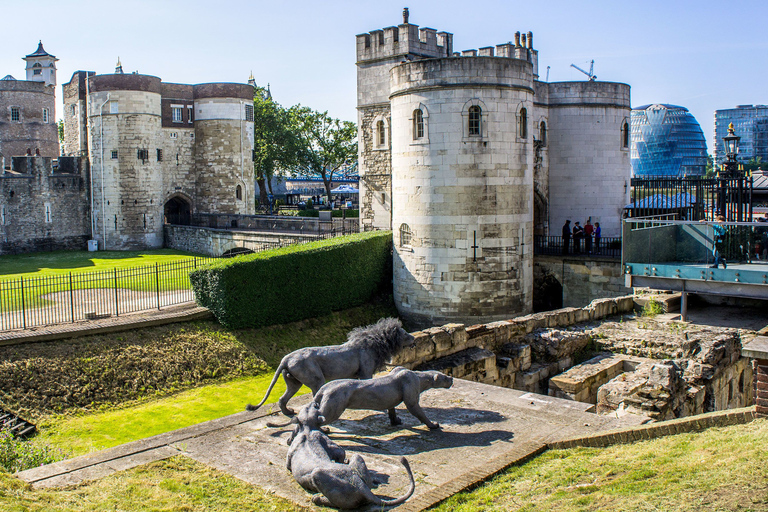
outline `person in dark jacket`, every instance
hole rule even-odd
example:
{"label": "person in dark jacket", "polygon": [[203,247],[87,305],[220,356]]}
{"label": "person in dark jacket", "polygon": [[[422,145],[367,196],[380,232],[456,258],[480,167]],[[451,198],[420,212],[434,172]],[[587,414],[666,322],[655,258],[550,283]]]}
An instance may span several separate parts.
{"label": "person in dark jacket", "polygon": [[569,251],[571,236],[570,220],[566,220],[562,228],[563,250],[563,254],[566,255],[570,252]]}
{"label": "person in dark jacket", "polygon": [[578,254],[581,253],[581,241],[584,236],[584,231],[577,220],[574,225],[572,233],[574,242],[574,254]]}

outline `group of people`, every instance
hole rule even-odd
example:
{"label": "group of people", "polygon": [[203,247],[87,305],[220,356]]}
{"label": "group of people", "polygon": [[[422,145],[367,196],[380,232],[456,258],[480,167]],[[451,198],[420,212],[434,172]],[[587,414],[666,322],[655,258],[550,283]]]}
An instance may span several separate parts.
{"label": "group of people", "polygon": [[[570,219],[566,221],[562,228],[563,250],[563,254],[569,254],[571,239],[573,239],[573,253],[578,254],[583,253],[592,254],[594,244],[594,254],[600,254],[601,232],[600,223],[596,221],[593,226],[590,216],[586,221],[583,228],[577,220],[571,229]],[[585,243],[582,249],[582,239]]]}

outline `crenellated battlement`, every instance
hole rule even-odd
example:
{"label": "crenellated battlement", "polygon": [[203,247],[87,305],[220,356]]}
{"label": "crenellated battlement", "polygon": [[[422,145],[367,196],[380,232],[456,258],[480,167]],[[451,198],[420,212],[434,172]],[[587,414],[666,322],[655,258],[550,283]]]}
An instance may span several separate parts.
{"label": "crenellated battlement", "polygon": [[529,31],[526,35],[518,31],[515,34],[515,41],[496,45],[495,47],[491,46],[474,49],[463,50],[452,54],[453,57],[496,57],[509,58],[527,61],[533,64],[535,78],[538,78],[538,51],[533,48],[533,33]]}
{"label": "crenellated battlement", "polygon": [[436,58],[450,56],[453,52],[453,34],[445,32],[439,32],[435,29],[426,27],[422,28],[415,24],[405,23],[400,25],[372,31],[368,33],[357,35],[357,61],[359,62],[407,56],[426,58]]}

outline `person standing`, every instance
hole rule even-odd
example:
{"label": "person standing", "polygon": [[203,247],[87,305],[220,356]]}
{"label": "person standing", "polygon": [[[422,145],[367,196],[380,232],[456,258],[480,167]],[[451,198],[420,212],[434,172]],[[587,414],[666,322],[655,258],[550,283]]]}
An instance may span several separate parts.
{"label": "person standing", "polygon": [[570,220],[566,220],[562,228],[563,251],[563,255],[567,255],[569,252],[570,243],[571,237],[571,233]]}
{"label": "person standing", "polygon": [[600,225],[598,221],[595,224],[594,231],[595,249],[595,253],[598,254],[600,253],[601,231]]}
{"label": "person standing", "polygon": [[587,254],[592,254],[592,237],[594,228],[591,222],[591,218],[587,218],[584,228],[585,245],[585,249]]}
{"label": "person standing", "polygon": [[581,241],[584,235],[584,231],[577,220],[574,225],[572,233],[574,242],[574,254],[578,254],[581,253]]}
{"label": "person standing", "polygon": [[714,263],[710,268],[718,268],[720,263],[722,263],[725,270],[727,268],[727,264],[726,260],[723,256],[724,241],[726,232],[726,228],[723,224],[726,218],[722,215],[717,215],[716,221],[713,225],[713,251]]}

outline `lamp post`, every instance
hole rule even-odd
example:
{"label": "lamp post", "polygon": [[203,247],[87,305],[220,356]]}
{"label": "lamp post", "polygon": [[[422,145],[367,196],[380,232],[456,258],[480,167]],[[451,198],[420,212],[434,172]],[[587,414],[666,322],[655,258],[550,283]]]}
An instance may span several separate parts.
{"label": "lamp post", "polygon": [[[739,143],[740,137],[735,135],[733,123],[729,123],[727,135],[723,139],[726,158],[718,175],[718,213],[726,217],[726,221],[742,220],[742,180],[743,176],[739,176],[739,165],[736,159],[739,149]],[[735,201],[738,210],[736,218],[733,218],[733,208],[728,207]],[[738,191],[733,198],[732,184],[736,184]]]}

